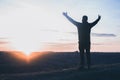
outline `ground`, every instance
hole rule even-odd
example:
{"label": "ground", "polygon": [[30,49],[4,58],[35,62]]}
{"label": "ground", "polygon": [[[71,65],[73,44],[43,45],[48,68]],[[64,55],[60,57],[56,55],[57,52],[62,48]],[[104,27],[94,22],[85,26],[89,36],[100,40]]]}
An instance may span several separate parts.
{"label": "ground", "polygon": [[[70,52],[72,53],[66,52],[68,53],[55,53],[50,55],[53,55],[48,57],[50,58],[48,58],[45,56],[43,57],[48,59],[42,60],[45,63],[47,63],[47,65],[44,64],[44,66],[41,64],[40,68],[45,67],[49,68],[49,70],[45,68],[42,69],[44,70],[38,69],[34,71],[27,72],[25,69],[24,72],[19,72],[19,70],[15,72],[14,71],[10,73],[10,72],[7,71],[0,74],[0,80],[120,80],[120,54],[118,53],[92,53],[92,68],[88,70],[89,69],[79,70],[78,69],[78,65],[76,65],[80,62],[77,62],[78,58],[79,58],[77,54],[74,52]],[[37,60],[37,61],[35,60],[35,62],[41,62]],[[56,68],[57,66],[58,68],[58,69]],[[56,62],[57,59],[57,64]],[[59,64],[59,68],[58,66]],[[9,71],[11,71],[10,69]],[[52,65],[54,66],[51,66]],[[31,68],[32,70],[32,67]]]}

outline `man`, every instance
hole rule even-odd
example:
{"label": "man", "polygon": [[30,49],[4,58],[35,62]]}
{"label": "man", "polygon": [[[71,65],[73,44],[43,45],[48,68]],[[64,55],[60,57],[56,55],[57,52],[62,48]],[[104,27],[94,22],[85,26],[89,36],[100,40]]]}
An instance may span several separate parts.
{"label": "man", "polygon": [[90,39],[91,28],[96,25],[101,18],[100,14],[99,16],[98,14],[98,20],[97,18],[94,22],[90,23],[87,22],[88,18],[85,14],[84,17],[83,15],[82,22],[78,22],[74,20],[69,16],[68,17],[67,12],[65,12],[67,13],[63,12],[63,15],[72,23],[77,27],[78,31],[78,35],[79,43],[78,41],[79,45],[80,57],[80,67],[78,68],[83,69],[85,65],[85,60],[84,55],[86,52],[87,62],[87,66],[89,70],[91,63],[90,46],[91,43],[89,42],[91,42]]}

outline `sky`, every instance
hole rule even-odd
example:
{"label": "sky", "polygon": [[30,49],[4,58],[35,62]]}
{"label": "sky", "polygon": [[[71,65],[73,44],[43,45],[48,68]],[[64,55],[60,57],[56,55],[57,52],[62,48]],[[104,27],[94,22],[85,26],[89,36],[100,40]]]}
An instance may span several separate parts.
{"label": "sky", "polygon": [[99,23],[91,30],[91,51],[102,52],[120,52],[120,32],[119,34],[120,28],[120,22],[119,24],[120,18],[120,4],[119,6],[120,2],[119,0],[58,0],[9,0],[0,0],[0,50],[16,50],[25,52],[27,54],[34,51],[77,51],[78,49],[78,36],[76,27],[67,20],[62,14],[63,12],[67,12],[69,16],[70,16],[75,20],[79,22],[81,22],[82,16],[87,14],[88,18],[88,22],[92,22],[96,20],[98,17],[98,15],[101,15],[101,19]]}

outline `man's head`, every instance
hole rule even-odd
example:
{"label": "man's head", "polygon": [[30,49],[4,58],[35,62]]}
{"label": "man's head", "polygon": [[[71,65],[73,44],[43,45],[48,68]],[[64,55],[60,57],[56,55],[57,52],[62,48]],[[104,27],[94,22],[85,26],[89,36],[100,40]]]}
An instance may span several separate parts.
{"label": "man's head", "polygon": [[85,14],[82,18],[82,22],[85,23],[83,22],[87,22],[88,18]]}

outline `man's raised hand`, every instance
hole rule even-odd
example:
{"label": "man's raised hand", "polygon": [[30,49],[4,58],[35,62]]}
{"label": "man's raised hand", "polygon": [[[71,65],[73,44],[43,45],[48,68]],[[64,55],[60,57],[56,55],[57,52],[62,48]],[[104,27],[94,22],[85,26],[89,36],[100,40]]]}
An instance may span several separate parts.
{"label": "man's raised hand", "polygon": [[63,12],[63,15],[66,16],[67,16],[67,12]]}
{"label": "man's raised hand", "polygon": [[98,15],[98,18],[101,19],[101,17],[102,16]]}

